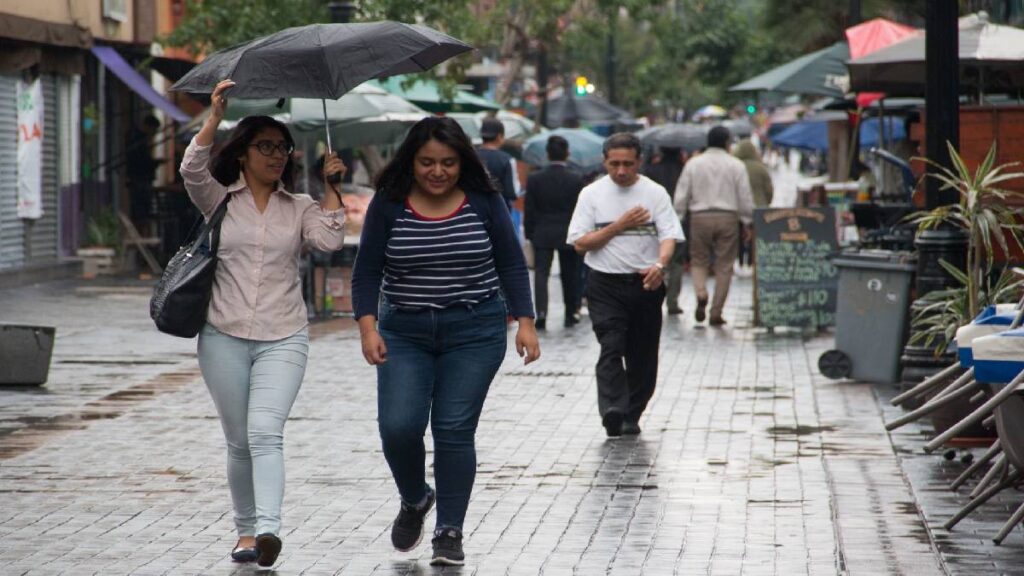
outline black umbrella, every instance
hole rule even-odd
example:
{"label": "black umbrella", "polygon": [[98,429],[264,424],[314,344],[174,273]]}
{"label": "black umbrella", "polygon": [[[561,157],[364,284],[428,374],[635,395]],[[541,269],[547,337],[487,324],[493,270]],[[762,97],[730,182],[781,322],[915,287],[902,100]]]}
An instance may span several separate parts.
{"label": "black umbrella", "polygon": [[577,127],[581,124],[587,125],[602,124],[612,124],[619,120],[629,119],[631,115],[627,111],[617,107],[594,95],[576,96],[568,94],[548,100],[547,123],[548,128],[567,127]]}
{"label": "black umbrella", "polygon": [[654,127],[648,130],[640,139],[645,146],[682,149],[692,153],[707,146],[707,135],[709,127],[705,125],[684,123],[672,123]]}
{"label": "black umbrella", "polygon": [[172,86],[171,90],[202,94],[211,93],[218,81],[229,78],[237,84],[227,94],[237,98],[306,98],[337,99],[356,86],[370,79],[423,71],[473,48],[461,41],[425,26],[388,21],[366,23],[320,24],[291,28],[216,52],[208,57]]}

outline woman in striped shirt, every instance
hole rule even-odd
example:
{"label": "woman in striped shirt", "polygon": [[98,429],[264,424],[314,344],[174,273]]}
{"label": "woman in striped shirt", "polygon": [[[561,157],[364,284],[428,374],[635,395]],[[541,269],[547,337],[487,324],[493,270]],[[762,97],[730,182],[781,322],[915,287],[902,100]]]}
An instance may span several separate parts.
{"label": "woman in striped shirt", "polygon": [[[352,280],[355,312],[360,327],[363,355],[378,370],[378,422],[385,455],[401,496],[401,508],[392,528],[392,544],[400,551],[412,550],[421,540],[425,515],[437,502],[432,564],[463,564],[462,528],[476,471],[475,431],[487,391],[506,353],[508,314],[518,319],[515,342],[517,351],[528,364],[540,356],[526,265],[509,213],[462,129],[450,118],[429,117],[416,124],[378,180],[376,194],[367,212]],[[426,482],[424,434],[429,421],[434,439],[436,493]]]}

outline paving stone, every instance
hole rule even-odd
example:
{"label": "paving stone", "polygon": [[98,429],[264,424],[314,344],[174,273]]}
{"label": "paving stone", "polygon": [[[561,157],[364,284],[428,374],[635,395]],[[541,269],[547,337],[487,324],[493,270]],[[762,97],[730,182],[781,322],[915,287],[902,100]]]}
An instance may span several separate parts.
{"label": "paving stone", "polygon": [[[910,486],[928,465],[895,450],[883,427],[885,413],[870,385],[827,381],[816,373],[817,356],[832,345],[830,336],[750,329],[750,282],[737,280],[724,329],[695,328],[686,316],[666,317],[657,391],[636,438],[606,439],[596,412],[594,369],[598,348],[587,321],[573,329],[553,328],[542,334],[543,360],[525,368],[511,350],[488,396],[478,433],[478,474],[466,523],[467,567],[431,569],[429,539],[408,555],[390,549],[389,532],[399,501],[376,435],[374,370],[363,363],[352,321],[333,321],[315,326],[307,375],[286,431],[287,488],[283,511],[285,548],[276,574],[477,574],[614,575],[723,574],[943,574],[959,561],[971,568],[982,564],[970,551],[986,545],[984,535],[955,542],[956,558],[937,554],[949,541],[933,544],[937,516],[917,511],[923,494]],[[194,342],[159,335],[149,326],[145,286],[62,283],[0,293],[0,319],[56,323],[59,332],[50,384],[35,390],[0,389],[0,536],[0,574],[249,574],[226,557],[234,541],[224,469],[225,453],[219,423],[194,361]],[[986,566],[1010,572],[1021,558],[1018,531]],[[941,496],[947,508],[958,499]]]}

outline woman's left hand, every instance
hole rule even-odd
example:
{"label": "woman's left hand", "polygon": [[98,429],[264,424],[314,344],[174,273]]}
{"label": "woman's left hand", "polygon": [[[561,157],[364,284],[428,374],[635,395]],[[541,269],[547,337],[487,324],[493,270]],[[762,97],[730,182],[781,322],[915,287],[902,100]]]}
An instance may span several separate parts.
{"label": "woman's left hand", "polygon": [[515,339],[516,349],[519,355],[524,358],[524,365],[529,364],[539,358],[541,354],[538,337],[534,324],[534,320],[528,317],[518,318],[519,326]]}
{"label": "woman's left hand", "polygon": [[348,168],[335,152],[331,152],[325,160],[323,171],[323,176],[326,178],[338,174],[342,179],[347,172]]}

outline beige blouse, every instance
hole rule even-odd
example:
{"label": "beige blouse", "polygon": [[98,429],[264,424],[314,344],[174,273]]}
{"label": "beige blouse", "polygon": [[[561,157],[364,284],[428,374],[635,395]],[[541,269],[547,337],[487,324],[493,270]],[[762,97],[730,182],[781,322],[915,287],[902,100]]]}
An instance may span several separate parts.
{"label": "beige blouse", "polygon": [[217,266],[207,321],[217,330],[239,338],[263,341],[279,340],[293,335],[308,324],[299,275],[299,260],[303,243],[325,252],[341,249],[344,237],[343,210],[325,211],[310,196],[291,194],[279,185],[262,214],[257,208],[254,197],[242,176],[232,185],[226,187],[214,179],[209,170],[211,146],[200,146],[193,140],[185,150],[180,172],[190,199],[208,218],[228,193],[233,195],[221,226]]}

